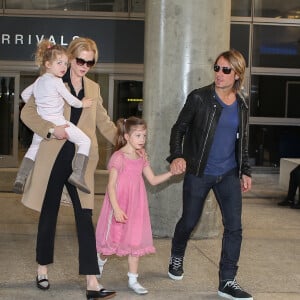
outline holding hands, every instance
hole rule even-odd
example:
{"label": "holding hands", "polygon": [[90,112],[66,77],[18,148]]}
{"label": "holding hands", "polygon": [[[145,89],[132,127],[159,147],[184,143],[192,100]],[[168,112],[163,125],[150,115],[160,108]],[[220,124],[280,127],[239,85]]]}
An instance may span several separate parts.
{"label": "holding hands", "polygon": [[[181,158],[175,158],[170,165],[170,171],[172,174],[173,175],[179,175],[185,172],[186,168],[186,163],[185,159]],[[136,150],[136,153],[141,157],[148,161],[148,155],[144,148],[142,149]]]}
{"label": "holding hands", "polygon": [[185,159],[181,158],[175,158],[170,165],[170,170],[173,176],[174,175],[178,175],[184,173],[186,169],[186,163]]}

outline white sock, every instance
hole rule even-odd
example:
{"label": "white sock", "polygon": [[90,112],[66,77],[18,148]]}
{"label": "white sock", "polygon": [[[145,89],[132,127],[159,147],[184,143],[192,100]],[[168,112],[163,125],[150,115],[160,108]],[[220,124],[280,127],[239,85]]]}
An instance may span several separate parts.
{"label": "white sock", "polygon": [[103,265],[107,262],[107,258],[103,260],[102,261],[101,257],[99,253],[97,253],[98,260],[98,264],[102,266],[105,266]]}
{"label": "white sock", "polygon": [[127,274],[129,279],[128,282],[130,285],[135,284],[133,283],[137,282],[138,274],[128,272],[128,274]]}

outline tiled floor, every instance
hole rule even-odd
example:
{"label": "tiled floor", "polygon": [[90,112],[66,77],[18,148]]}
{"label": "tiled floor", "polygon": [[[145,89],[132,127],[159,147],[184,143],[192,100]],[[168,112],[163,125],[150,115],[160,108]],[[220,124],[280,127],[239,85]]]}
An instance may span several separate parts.
{"label": "tiled floor", "polygon": [[[255,300],[295,300],[300,298],[300,210],[296,210],[277,206],[277,202],[281,200],[286,193],[278,187],[278,174],[268,175],[254,174],[253,181],[253,190],[244,196],[243,217],[244,236],[239,266],[238,280],[243,287],[253,295]],[[37,289],[34,282],[36,268],[35,261],[35,238],[37,214],[23,207],[20,203],[20,196],[9,193],[0,193],[0,263],[2,272],[0,274],[0,299],[20,299],[24,300],[41,299],[85,299],[85,281],[82,276],[78,276],[77,253],[77,243],[73,223],[72,213],[66,208],[62,208],[62,214],[57,231],[55,262],[49,269],[49,275],[51,282],[51,289],[45,292]],[[216,294],[218,279],[218,264],[220,252],[221,239],[218,237],[213,239],[197,240],[191,240],[188,246],[185,261],[185,275],[183,280],[179,282],[171,281],[166,275],[170,245],[170,239],[154,239],[158,253],[141,258],[140,271],[140,282],[148,288],[149,294],[144,299],[178,299],[205,300],[220,299]],[[107,287],[116,289],[118,293],[115,299],[141,299],[128,289],[126,280],[127,266],[126,258],[119,258],[113,257],[107,262],[101,282]],[[103,196],[95,196],[100,201]]]}

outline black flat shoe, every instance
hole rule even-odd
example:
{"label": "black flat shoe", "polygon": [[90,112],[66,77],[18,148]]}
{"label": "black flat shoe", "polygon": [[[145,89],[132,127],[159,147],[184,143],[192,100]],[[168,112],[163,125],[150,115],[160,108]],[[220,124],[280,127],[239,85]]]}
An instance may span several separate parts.
{"label": "black flat shoe", "polygon": [[278,203],[276,203],[280,206],[289,206],[293,205],[293,201],[286,199],[284,199],[284,200]]}
{"label": "black flat shoe", "polygon": [[51,287],[50,286],[47,275],[37,275],[36,280],[36,284],[39,289],[43,290],[47,290]]}
{"label": "black flat shoe", "polygon": [[115,291],[107,290],[103,288],[104,289],[102,289],[98,291],[87,290],[86,293],[87,300],[88,299],[109,299],[115,296],[116,294],[116,292]]}

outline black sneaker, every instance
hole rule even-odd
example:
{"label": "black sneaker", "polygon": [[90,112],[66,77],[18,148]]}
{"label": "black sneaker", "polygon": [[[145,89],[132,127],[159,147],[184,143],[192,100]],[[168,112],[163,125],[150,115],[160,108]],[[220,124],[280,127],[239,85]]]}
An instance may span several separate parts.
{"label": "black sneaker", "polygon": [[170,259],[169,266],[169,270],[168,275],[171,279],[176,280],[182,280],[184,271],[183,270],[183,257],[179,257],[171,256]]}
{"label": "black sneaker", "polygon": [[253,300],[253,297],[242,289],[236,281],[235,278],[234,280],[230,280],[221,282],[219,286],[218,294],[219,296],[227,299],[238,300]]}
{"label": "black sneaker", "polygon": [[292,205],[291,206],[292,209],[300,209],[300,203],[298,202],[299,203],[295,203]]}

